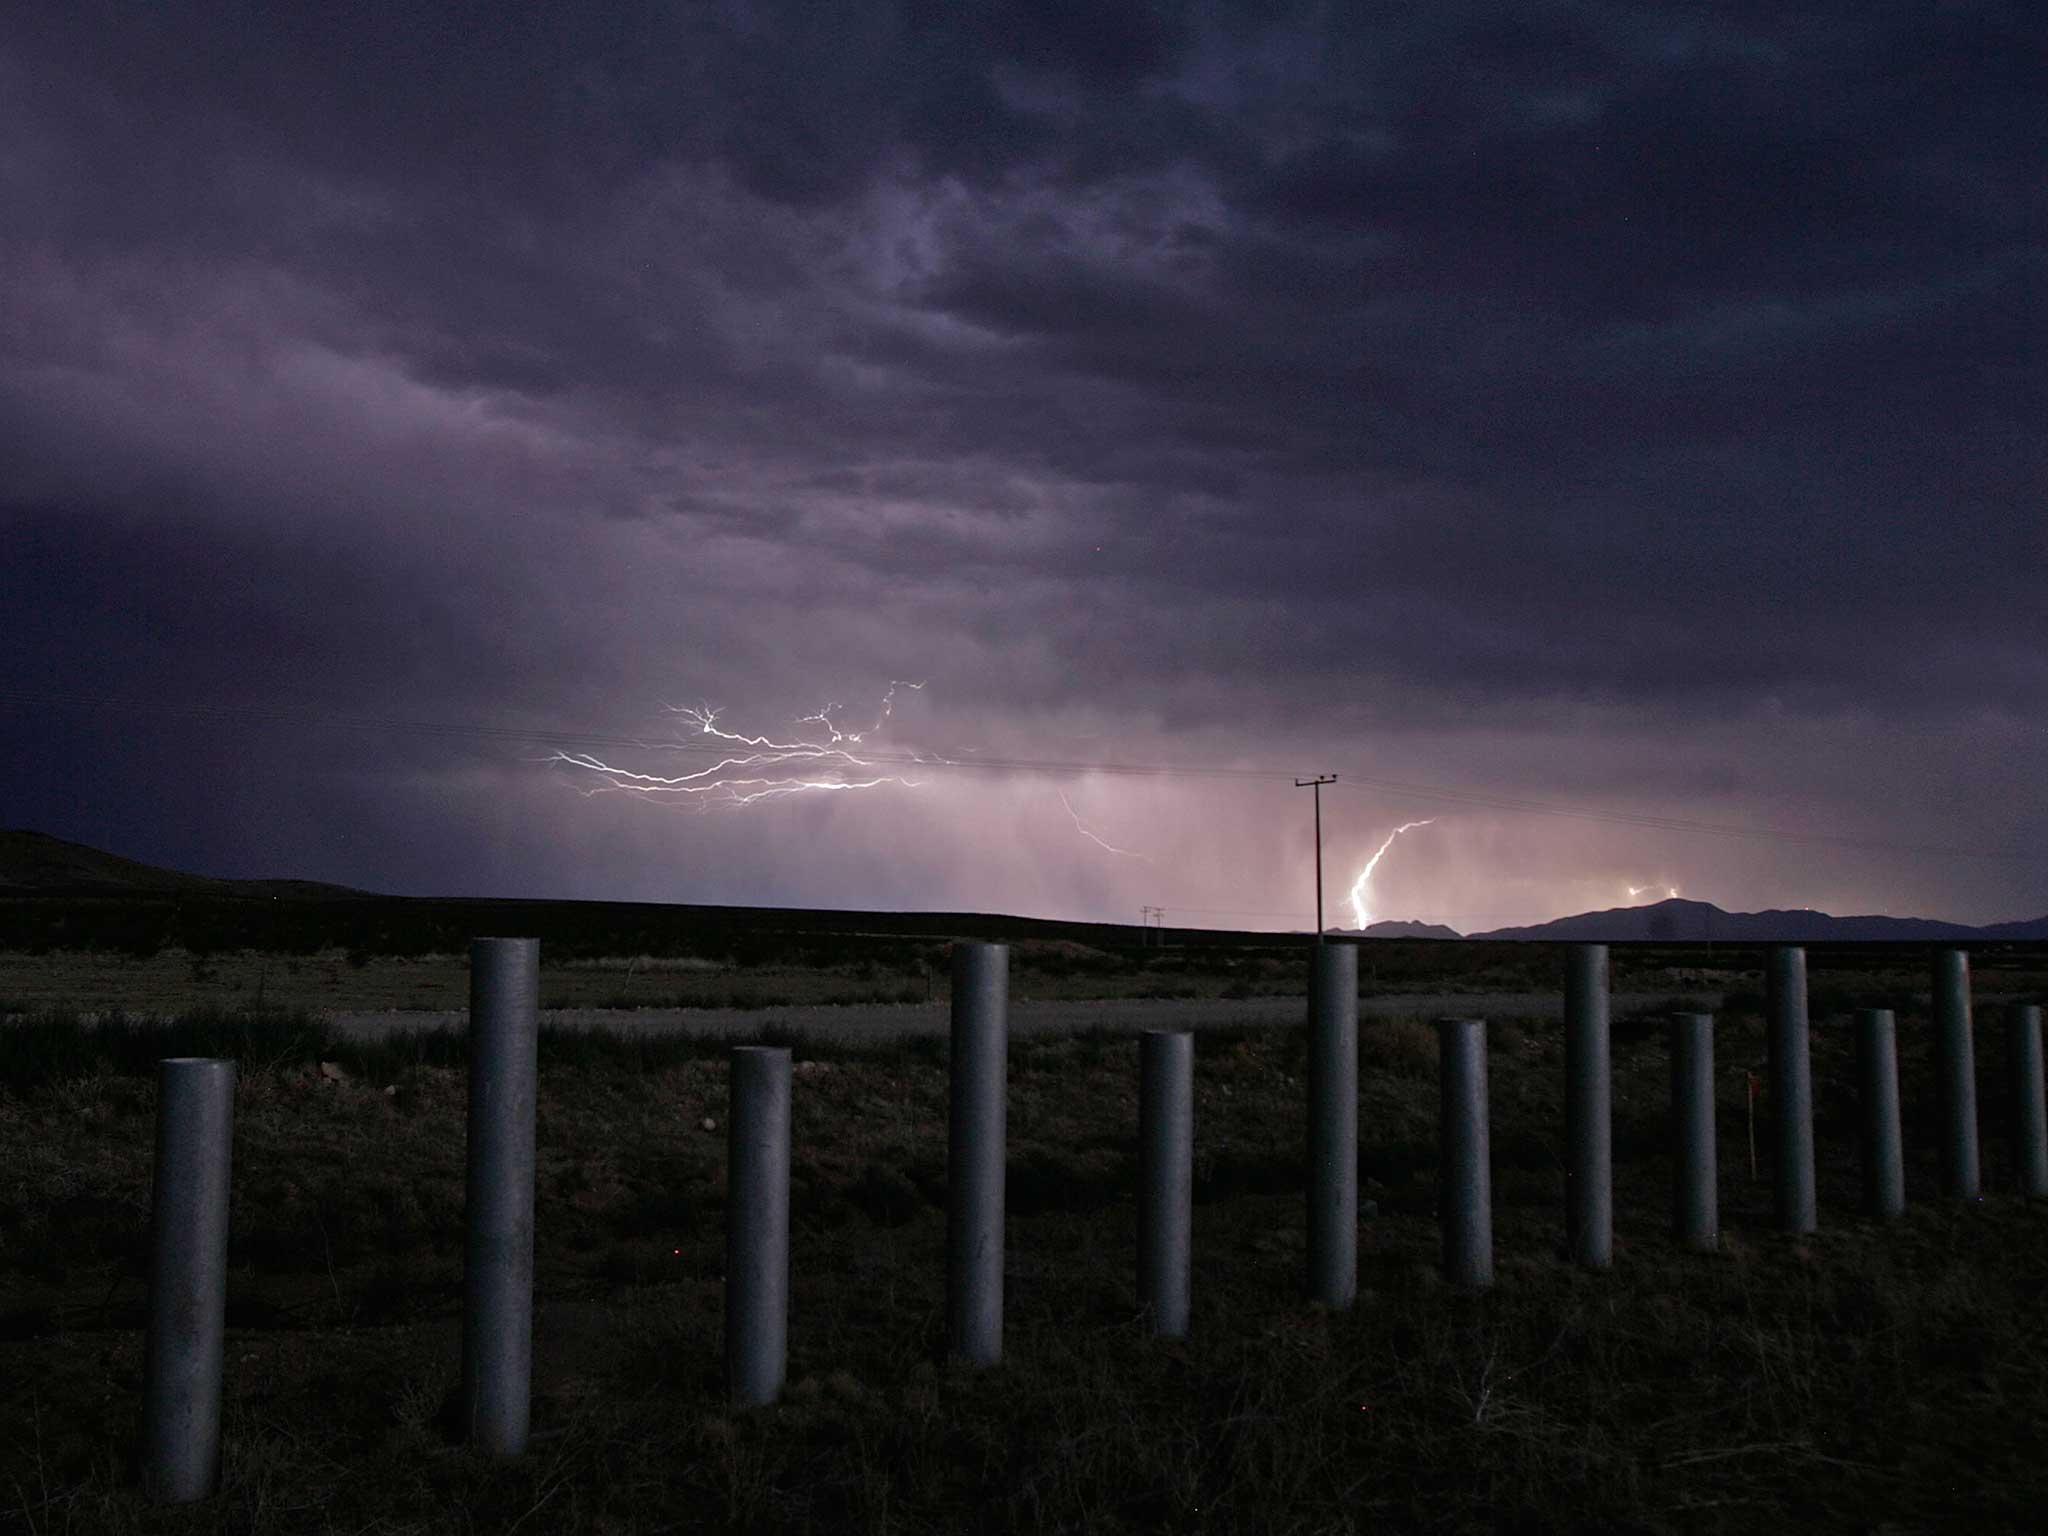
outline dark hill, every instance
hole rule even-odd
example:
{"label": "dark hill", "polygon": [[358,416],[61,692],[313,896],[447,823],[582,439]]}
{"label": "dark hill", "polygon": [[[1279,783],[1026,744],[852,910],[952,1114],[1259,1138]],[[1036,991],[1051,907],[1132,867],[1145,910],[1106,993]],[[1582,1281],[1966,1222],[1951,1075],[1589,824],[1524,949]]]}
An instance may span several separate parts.
{"label": "dark hill", "polygon": [[346,887],[310,881],[282,879],[222,879],[166,869],[25,829],[0,829],[0,896],[105,895],[268,897],[319,899],[366,895]]}
{"label": "dark hill", "polygon": [[2035,919],[1988,925],[1978,930],[1982,937],[2012,941],[2035,941],[2048,940],[2048,915]]}
{"label": "dark hill", "polygon": [[1363,931],[1364,936],[1370,938],[1410,938],[1448,940],[1462,938],[1456,930],[1444,925],[1402,920],[1385,920],[1370,924]]}

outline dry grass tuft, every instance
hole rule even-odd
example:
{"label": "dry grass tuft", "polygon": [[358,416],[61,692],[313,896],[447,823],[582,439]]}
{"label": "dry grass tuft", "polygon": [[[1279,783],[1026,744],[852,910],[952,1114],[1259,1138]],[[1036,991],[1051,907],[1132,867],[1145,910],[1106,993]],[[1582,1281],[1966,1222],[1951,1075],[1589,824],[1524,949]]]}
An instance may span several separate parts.
{"label": "dry grass tuft", "polygon": [[1433,1026],[1417,1017],[1368,1018],[1360,1023],[1358,1038],[1361,1071],[1379,1070],[1403,1077],[1433,1077],[1438,1069],[1439,1045],[1437,1032]]}

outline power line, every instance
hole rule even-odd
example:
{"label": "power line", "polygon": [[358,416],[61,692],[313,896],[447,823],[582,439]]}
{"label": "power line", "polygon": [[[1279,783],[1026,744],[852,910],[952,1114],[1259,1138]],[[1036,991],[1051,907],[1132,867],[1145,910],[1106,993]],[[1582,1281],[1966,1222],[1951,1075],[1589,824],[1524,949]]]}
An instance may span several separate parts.
{"label": "power line", "polygon": [[1211,909],[1175,905],[1170,909],[1175,912],[1185,912],[1206,915],[1240,915],[1297,918],[1313,915],[1304,910],[1276,911],[1253,909]]}
{"label": "power line", "polygon": [[[226,723],[279,725],[304,724],[450,740],[498,741],[542,746],[605,746],[729,756],[731,746],[603,732],[496,726],[258,706],[197,703],[0,689],[0,705],[159,714]],[[1675,833],[1928,857],[2036,864],[2039,853],[1958,848],[1714,822],[1658,814],[1565,806],[1517,797],[1416,783],[1345,769],[1346,787],[1367,786],[1380,792],[1475,808]],[[1295,776],[1282,769],[989,756],[978,752],[922,753],[861,747],[862,759],[892,766],[1020,774],[1088,774],[1115,777],[1222,778],[1286,782]]]}

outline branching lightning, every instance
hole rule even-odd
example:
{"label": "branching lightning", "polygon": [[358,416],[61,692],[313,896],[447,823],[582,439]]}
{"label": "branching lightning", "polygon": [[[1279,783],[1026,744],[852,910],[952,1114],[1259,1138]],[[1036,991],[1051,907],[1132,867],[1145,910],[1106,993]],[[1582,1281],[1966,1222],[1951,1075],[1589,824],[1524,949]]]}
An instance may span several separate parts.
{"label": "branching lightning", "polygon": [[830,717],[836,711],[842,710],[844,706],[837,703],[828,703],[815,715],[799,717],[798,724],[815,723],[823,724],[830,736],[831,744],[836,745],[842,742],[860,744],[865,736],[880,731],[891,717],[897,688],[908,688],[914,691],[923,690],[924,682],[892,681],[880,704],[875,723],[861,732],[842,732]]}
{"label": "branching lightning", "polygon": [[1151,862],[1150,856],[1140,852],[1114,846],[1085,826],[1063,791],[1057,791],[1060,800],[1072,820],[1077,832],[1110,853],[1139,859]]}
{"label": "branching lightning", "polygon": [[1380,860],[1400,835],[1416,828],[1434,824],[1436,817],[1400,825],[1389,834],[1368,861],[1351,888],[1349,897],[1353,910],[1356,929],[1363,930],[1372,921],[1372,913],[1366,902],[1366,892],[1371,878]]}
{"label": "branching lightning", "polygon": [[[876,766],[849,749],[883,728],[891,716],[898,688],[923,689],[923,682],[892,681],[872,725],[858,731],[843,730],[833,717],[845,707],[833,702],[796,723],[823,725],[828,741],[783,741],[726,730],[717,724],[720,711],[706,706],[668,706],[689,725],[691,734],[729,743],[737,750],[697,772],[669,776],[637,772],[612,765],[588,753],[558,751],[547,759],[595,775],[598,781],[583,789],[582,793],[627,792],[649,797],[676,797],[675,802],[703,810],[715,806],[746,806],[767,799],[810,793],[875,789],[887,785],[919,789],[924,782],[893,775],[858,776]],[[686,741],[647,743],[651,750],[695,748]],[[798,764],[807,765],[809,771],[763,772]]]}

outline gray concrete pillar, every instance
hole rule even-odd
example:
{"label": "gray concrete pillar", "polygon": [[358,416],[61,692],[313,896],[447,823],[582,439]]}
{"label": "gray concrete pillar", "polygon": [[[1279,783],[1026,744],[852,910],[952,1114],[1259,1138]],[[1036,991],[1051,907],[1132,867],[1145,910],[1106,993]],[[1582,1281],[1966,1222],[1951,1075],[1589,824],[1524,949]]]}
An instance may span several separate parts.
{"label": "gray concrete pillar", "polygon": [[1936,952],[1933,970],[1933,1001],[1938,1067],[1943,1102],[1942,1167],[1944,1193],[1952,1198],[1975,1199],[1981,1196],[1969,963],[1967,950],[1949,949]]}
{"label": "gray concrete pillar", "polygon": [[1860,1147],[1865,1214],[1881,1219],[1893,1219],[1904,1212],[1905,1197],[1894,1013],[1887,1009],[1861,1009],[1856,1016],[1856,1043],[1860,1112]]}
{"label": "gray concrete pillar", "polygon": [[994,1365],[1001,1359],[1003,1319],[1008,947],[1000,944],[961,943],[953,949],[948,1147],[948,1206],[947,1293],[949,1350],[957,1358],[974,1367]]}
{"label": "gray concrete pillar", "polygon": [[1149,1332],[1156,1337],[1179,1339],[1188,1334],[1190,1315],[1192,1171],[1193,1167],[1193,1041],[1190,1032],[1145,1031],[1140,1046],[1138,1298]]}
{"label": "gray concrete pillar", "polygon": [[1674,1013],[1670,1022],[1671,1091],[1674,1159],[1673,1214],[1674,1236],[1679,1245],[1693,1252],[1710,1253],[1718,1250],[1718,1194],[1713,1015],[1702,1013]]}
{"label": "gray concrete pillar", "polygon": [[1492,1284],[1490,1147],[1486,1021],[1478,1019],[1448,1019],[1437,1022],[1440,1038],[1440,1182],[1439,1199],[1443,1274],[1448,1285],[1464,1288],[1483,1288]]}
{"label": "gray concrete pillar", "polygon": [[205,1499],[216,1490],[219,1467],[228,1225],[236,1062],[222,1059],[176,1058],[161,1060],[158,1067],[149,1282],[141,1444],[141,1479],[146,1496],[157,1502],[180,1503]]}
{"label": "gray concrete pillar", "polygon": [[1795,946],[1774,946],[1767,960],[1767,992],[1771,1127],[1776,1216],[1780,1229],[1801,1235],[1817,1230],[1807,983],[1805,949]]}
{"label": "gray concrete pillar", "polygon": [[791,1144],[791,1051],[782,1047],[736,1046],[730,1049],[725,1291],[725,1346],[728,1395],[736,1407],[751,1408],[775,1402],[785,1377],[789,1288],[789,1199]]}
{"label": "gray concrete pillar", "polygon": [[2039,1005],[2013,1005],[2009,1010],[2010,1066],[2012,1078],[2015,1171],[2018,1191],[2030,1197],[2048,1196],[2048,1105],[2044,1105],[2044,1080],[2041,1011]]}
{"label": "gray concrete pillar", "polygon": [[1350,944],[1322,944],[1312,951],[1309,994],[1306,1151],[1307,1169],[1307,1292],[1311,1302],[1335,1309],[1349,1308],[1355,1299],[1357,1255],[1357,1118],[1358,1022],[1357,947]]}
{"label": "gray concrete pillar", "polygon": [[1596,1270],[1608,1269],[1612,1259],[1612,1202],[1609,953],[1605,944],[1570,945],[1566,962],[1565,1007],[1567,1246],[1572,1263]]}
{"label": "gray concrete pillar", "polygon": [[462,1391],[462,1409],[468,1444],[489,1456],[521,1455],[528,1441],[531,1382],[539,940],[528,938],[481,938],[471,945]]}

